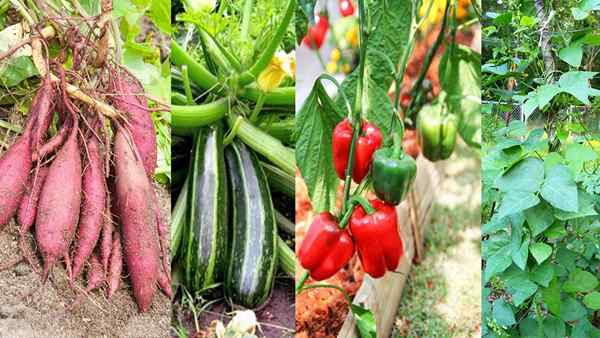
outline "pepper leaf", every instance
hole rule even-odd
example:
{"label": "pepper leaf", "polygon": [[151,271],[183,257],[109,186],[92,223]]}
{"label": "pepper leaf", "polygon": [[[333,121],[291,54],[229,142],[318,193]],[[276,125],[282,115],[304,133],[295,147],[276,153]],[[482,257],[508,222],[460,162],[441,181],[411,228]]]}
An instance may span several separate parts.
{"label": "pepper leaf", "polygon": [[[384,137],[384,144],[390,144],[392,134],[391,130],[392,112],[390,100],[387,96],[387,92],[394,79],[394,74],[389,64],[389,60],[399,60],[404,52],[409,46],[409,36],[412,13],[412,1],[398,0],[390,0],[386,1],[372,1],[368,2],[368,8],[374,28],[368,39],[366,64],[367,86],[368,106],[363,117],[373,123],[381,130]],[[345,94],[353,108],[355,103],[359,66],[350,75],[345,78],[341,85],[341,89]],[[336,99],[336,105],[340,111],[346,111],[345,102],[340,94]]]}
{"label": "pepper leaf", "polygon": [[367,309],[355,304],[351,304],[351,309],[354,318],[361,338],[377,338],[376,325],[375,317],[371,311]]}
{"label": "pepper leaf", "polygon": [[307,186],[309,196],[315,212],[334,211],[337,188],[339,180],[333,166],[332,153],[332,131],[337,123],[343,119],[343,115],[339,113],[322,84],[317,81],[296,117],[295,132],[297,141],[296,146],[296,162]]}

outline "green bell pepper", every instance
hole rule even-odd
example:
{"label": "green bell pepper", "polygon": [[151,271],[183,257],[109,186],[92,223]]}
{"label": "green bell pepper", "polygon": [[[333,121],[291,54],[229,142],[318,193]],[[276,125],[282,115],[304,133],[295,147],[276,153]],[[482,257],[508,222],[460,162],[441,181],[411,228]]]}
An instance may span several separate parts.
{"label": "green bell pepper", "polygon": [[394,145],[391,147],[381,148],[374,153],[372,165],[373,184],[373,188],[378,198],[390,204],[397,205],[404,199],[411,188],[416,176],[417,169],[415,160],[410,156],[404,153],[401,146],[401,134],[394,136]]}
{"label": "green bell pepper", "polygon": [[458,121],[455,115],[448,113],[447,109],[443,103],[434,103],[433,104],[424,106],[419,113],[417,120],[417,135],[419,144],[423,155],[431,161],[435,161],[448,159],[454,150],[456,142]]}

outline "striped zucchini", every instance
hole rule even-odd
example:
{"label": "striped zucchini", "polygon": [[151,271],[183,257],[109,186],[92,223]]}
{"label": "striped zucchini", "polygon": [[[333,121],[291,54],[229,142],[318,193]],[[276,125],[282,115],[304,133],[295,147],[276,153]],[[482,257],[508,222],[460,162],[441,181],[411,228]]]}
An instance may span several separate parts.
{"label": "striped zucchini", "polygon": [[202,290],[224,279],[228,257],[228,217],[227,213],[228,191],[223,152],[223,133],[220,125],[214,125],[202,129],[196,134],[191,164],[191,178],[188,196],[188,222],[185,251],[185,278],[187,286],[194,290]]}
{"label": "striped zucchini", "polygon": [[257,308],[264,304],[269,297],[272,289],[277,258],[277,228],[273,206],[266,176],[255,154],[250,151],[243,143],[236,141],[226,148],[225,155],[229,180],[231,187],[231,202],[233,235],[232,242],[231,256],[225,284],[225,294],[233,303],[248,308]]}

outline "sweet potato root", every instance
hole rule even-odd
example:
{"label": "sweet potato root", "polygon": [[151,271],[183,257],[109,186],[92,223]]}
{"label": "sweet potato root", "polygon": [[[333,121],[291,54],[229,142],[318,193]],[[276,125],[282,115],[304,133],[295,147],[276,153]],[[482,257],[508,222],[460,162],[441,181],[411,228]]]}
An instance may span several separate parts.
{"label": "sweet potato root", "polygon": [[45,180],[48,171],[48,167],[42,167],[38,170],[36,175],[35,171],[31,176],[27,191],[21,200],[17,216],[17,220],[20,226],[19,231],[21,236],[22,236],[29,231],[34,223],[41,189]]}
{"label": "sweet potato root", "polygon": [[142,159],[145,170],[148,176],[152,176],[156,167],[157,149],[156,133],[148,106],[147,99],[143,96],[144,90],[142,85],[135,77],[125,70],[121,69],[117,71],[112,83],[112,90],[118,94],[113,99],[114,105],[117,109],[126,113],[128,118],[128,129],[132,137],[138,151]]}
{"label": "sweet potato root", "polygon": [[142,162],[135,154],[134,143],[127,138],[126,131],[119,129],[116,134],[114,144],[116,209],[120,218],[122,239],[126,262],[136,301],[140,312],[148,311],[155,293],[159,275],[160,261],[159,242],[156,219],[153,208],[151,186]]}
{"label": "sweet potato root", "polygon": [[81,209],[81,217],[77,231],[78,235],[76,243],[76,249],[72,261],[73,265],[72,274],[70,277],[71,282],[75,280],[79,275],[84,264],[92,252],[98,241],[104,218],[106,199],[105,183],[103,169],[103,160],[101,154],[99,141],[92,135],[86,142],[87,154],[87,158],[88,162],[83,174],[83,203]]}
{"label": "sweet potato root", "polygon": [[36,241],[44,259],[43,279],[46,280],[48,275],[56,261],[62,257],[68,257],[68,249],[72,240],[73,234],[79,219],[81,200],[81,175],[82,171],[79,145],[77,141],[77,124],[76,122],[68,139],[57,154],[49,169],[40,197],[36,219],[35,234]]}

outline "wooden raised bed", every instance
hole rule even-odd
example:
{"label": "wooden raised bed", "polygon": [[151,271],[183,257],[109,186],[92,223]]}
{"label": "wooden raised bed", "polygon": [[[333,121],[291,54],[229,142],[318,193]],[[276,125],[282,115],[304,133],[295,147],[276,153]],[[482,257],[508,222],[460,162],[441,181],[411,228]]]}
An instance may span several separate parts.
{"label": "wooden raised bed", "polygon": [[[430,220],[432,207],[436,190],[440,182],[440,176],[433,163],[420,156],[417,160],[417,175],[411,196],[397,207],[399,226],[404,245],[404,255],[395,273],[387,273],[382,279],[373,279],[366,275],[360,288],[354,298],[353,302],[364,306],[373,312],[377,321],[377,327],[378,337],[389,337],[396,315],[408,274],[413,263],[417,263],[421,260],[423,252],[423,242],[425,227]],[[355,322],[350,312],[337,336],[341,338],[354,338],[358,337],[355,327]]]}

